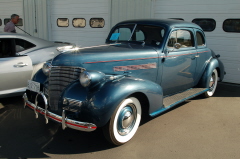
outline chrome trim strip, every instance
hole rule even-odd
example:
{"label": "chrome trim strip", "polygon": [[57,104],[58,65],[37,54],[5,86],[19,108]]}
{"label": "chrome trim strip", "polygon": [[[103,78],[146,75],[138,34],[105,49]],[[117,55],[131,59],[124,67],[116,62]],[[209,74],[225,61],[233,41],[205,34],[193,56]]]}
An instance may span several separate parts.
{"label": "chrome trim strip", "polygon": [[[96,130],[97,126],[96,125],[91,123],[83,122],[78,121],[66,118],[65,115],[65,110],[63,110],[63,116],[60,116],[51,112],[48,111],[34,104],[29,101],[28,100],[26,93],[25,92],[23,96],[24,102],[24,107],[27,106],[32,109],[36,111],[36,112],[41,114],[63,125],[61,126],[64,128],[68,127],[77,130],[89,132]],[[38,93],[44,98],[46,98],[44,94],[42,93]],[[44,100],[45,104],[45,108],[46,108],[47,102],[47,100]],[[44,118],[47,120],[49,119]]]}

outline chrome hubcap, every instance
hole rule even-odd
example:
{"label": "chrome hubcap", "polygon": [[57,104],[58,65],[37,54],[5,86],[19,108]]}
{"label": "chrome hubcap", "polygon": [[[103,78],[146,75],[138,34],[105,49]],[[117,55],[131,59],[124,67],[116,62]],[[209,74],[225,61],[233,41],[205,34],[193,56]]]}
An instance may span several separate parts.
{"label": "chrome hubcap", "polygon": [[209,84],[210,90],[213,90],[215,82],[215,78],[216,80],[215,75],[214,73],[213,73],[210,80]]}
{"label": "chrome hubcap", "polygon": [[136,121],[136,114],[137,116],[135,105],[131,104],[129,104],[123,108],[120,113],[118,119],[117,130],[118,128],[118,133],[123,136],[129,134],[134,126],[134,125]]}

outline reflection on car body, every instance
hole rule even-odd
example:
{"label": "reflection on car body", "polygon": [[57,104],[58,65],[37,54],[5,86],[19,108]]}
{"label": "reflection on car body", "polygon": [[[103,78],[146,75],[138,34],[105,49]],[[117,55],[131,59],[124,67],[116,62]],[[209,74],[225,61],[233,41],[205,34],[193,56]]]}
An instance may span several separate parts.
{"label": "reflection on car body", "polygon": [[26,88],[27,80],[31,79],[32,76],[40,69],[41,69],[44,62],[51,59],[60,53],[56,48],[66,46],[68,45],[73,47],[73,45],[71,44],[56,43],[48,41],[38,38],[21,34],[5,33],[1,33],[0,36],[0,98],[6,97],[23,94]]}
{"label": "reflection on car body", "polygon": [[34,91],[28,89],[24,95],[25,105],[35,110],[36,116],[39,112],[45,116],[46,120],[51,119],[62,124],[63,130],[67,127],[83,131],[93,131],[98,128],[102,129],[107,140],[116,145],[120,145],[126,143],[133,137],[137,130],[143,114],[149,115],[153,117],[173,107],[179,103],[196,96],[202,94],[206,97],[212,96],[216,89],[218,80],[222,80],[224,76],[224,67],[221,61],[217,58],[220,56],[216,54],[206,46],[204,33],[198,25],[182,21],[172,20],[160,20],[154,19],[148,20],[130,20],[118,23],[111,30],[106,41],[106,45],[96,46],[84,48],[75,48],[70,51],[58,55],[51,62],[44,65],[43,69],[38,71],[32,81],[40,83],[40,89]]}

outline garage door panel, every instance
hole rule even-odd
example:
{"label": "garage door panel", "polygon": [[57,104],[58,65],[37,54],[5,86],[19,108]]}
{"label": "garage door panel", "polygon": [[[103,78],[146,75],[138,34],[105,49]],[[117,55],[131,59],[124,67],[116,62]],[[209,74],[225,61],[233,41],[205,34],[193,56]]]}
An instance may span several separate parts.
{"label": "garage door panel", "polygon": [[[81,0],[72,0],[68,1],[62,0],[53,0],[48,3],[50,9],[49,11],[51,19],[51,32],[50,39],[53,41],[62,41],[74,43],[80,46],[87,46],[96,45],[104,43],[107,36],[110,30],[110,0],[87,0],[89,1]],[[92,28],[90,25],[90,18],[104,18],[104,28]],[[84,18],[86,21],[86,26],[82,28],[78,28],[73,26],[73,22],[72,22],[74,18]],[[68,22],[69,26],[67,27],[59,27],[57,24],[57,18],[68,18]]]}

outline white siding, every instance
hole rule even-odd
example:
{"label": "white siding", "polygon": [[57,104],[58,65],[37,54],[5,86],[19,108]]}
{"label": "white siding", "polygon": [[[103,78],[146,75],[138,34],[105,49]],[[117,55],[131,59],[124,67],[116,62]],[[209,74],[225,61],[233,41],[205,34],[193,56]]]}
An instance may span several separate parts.
{"label": "white siding", "polygon": [[[0,32],[3,32],[4,26],[4,19],[6,18],[10,18],[12,14],[18,14],[23,20],[24,22],[23,9],[23,0],[0,0],[0,18],[2,21],[2,25],[0,27]],[[22,31],[17,28],[16,27],[16,32],[19,33],[23,33]],[[24,26],[19,27],[22,29],[24,29]]]}
{"label": "white siding", "polygon": [[[49,14],[49,39],[53,41],[57,41],[70,42],[77,44],[79,46],[87,46],[103,44],[104,43],[110,29],[110,0],[87,0],[89,1],[83,0],[52,0],[48,2]],[[91,28],[88,21],[92,18],[103,18],[105,21],[105,26],[102,28]],[[73,27],[72,22],[73,18],[86,18],[86,26],[83,28],[77,28]],[[57,18],[69,18],[69,27],[57,27]]]}
{"label": "white siding", "polygon": [[46,29],[47,27],[47,1],[45,0],[24,0],[24,7],[25,27],[25,31],[32,35],[33,36],[37,37],[48,40],[48,29]]}
{"label": "white siding", "polygon": [[181,4],[179,0],[156,0],[154,12],[154,18],[182,18],[186,21],[192,22],[193,19],[198,18],[210,18],[215,19],[216,23],[216,29],[211,32],[205,32],[207,38],[208,46],[209,48],[213,49],[215,53],[221,55],[220,59],[222,60],[225,66],[225,69],[227,73],[224,79],[225,82],[236,83],[240,84],[240,33],[228,33],[223,31],[222,27],[224,20],[231,18],[240,18],[240,1],[238,0],[221,1],[211,0],[181,0]]}
{"label": "white siding", "polygon": [[134,19],[138,19],[151,18],[152,12],[152,0],[112,0],[111,19],[111,26],[113,26],[117,23],[124,20]]}

